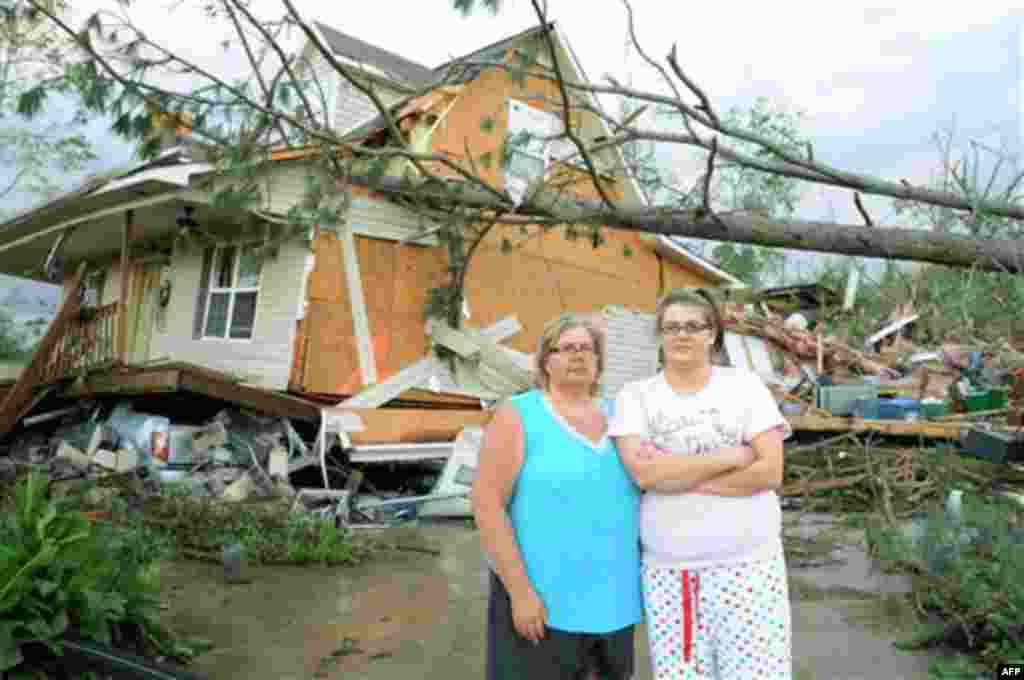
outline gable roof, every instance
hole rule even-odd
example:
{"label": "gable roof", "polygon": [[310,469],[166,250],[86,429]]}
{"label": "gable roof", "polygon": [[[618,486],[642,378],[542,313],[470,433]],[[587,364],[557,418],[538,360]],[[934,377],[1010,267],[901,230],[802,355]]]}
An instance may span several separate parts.
{"label": "gable roof", "polygon": [[434,77],[434,71],[428,67],[396,54],[370,44],[332,28],[315,20],[315,25],[332,51],[354,61],[375,67],[392,76],[411,84],[424,85],[432,81]]}

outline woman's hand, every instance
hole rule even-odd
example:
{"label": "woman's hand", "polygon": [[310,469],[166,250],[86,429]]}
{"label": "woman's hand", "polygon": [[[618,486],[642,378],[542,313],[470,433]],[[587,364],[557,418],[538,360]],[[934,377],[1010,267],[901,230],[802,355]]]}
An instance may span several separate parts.
{"label": "woman's hand", "polygon": [[751,446],[746,445],[735,447],[730,447],[722,450],[722,453],[733,466],[737,468],[745,468],[751,465],[757,458],[756,454]]}
{"label": "woman's hand", "polygon": [[546,608],[542,600],[533,588],[529,587],[522,592],[515,595],[510,594],[514,627],[521,636],[538,645],[545,636],[546,626],[548,616]]}

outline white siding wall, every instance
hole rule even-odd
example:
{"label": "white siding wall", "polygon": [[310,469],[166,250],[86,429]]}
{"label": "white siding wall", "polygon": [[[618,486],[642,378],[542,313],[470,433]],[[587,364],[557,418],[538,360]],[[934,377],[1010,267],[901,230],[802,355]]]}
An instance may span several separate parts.
{"label": "white siding wall", "polygon": [[654,314],[636,312],[617,307],[609,307],[605,312],[607,342],[603,384],[605,397],[614,398],[626,383],[650,377],[657,373],[657,355],[658,343],[653,333],[654,321]]}
{"label": "white siding wall", "polygon": [[202,262],[202,251],[197,247],[185,253],[176,252],[169,272],[173,285],[164,331],[154,330],[151,353],[154,358],[166,356],[173,360],[194,363],[214,369],[237,374],[248,382],[270,389],[286,389],[292,361],[295,330],[296,309],[308,247],[304,239],[298,238],[281,245],[278,257],[265,259],[263,269],[255,321],[254,337],[251,341],[193,340],[193,328]]}
{"label": "white siding wall", "polygon": [[[394,240],[404,239],[429,227],[431,223],[423,221],[413,212],[384,200],[375,200],[355,196],[353,200],[349,216],[349,221],[357,235]],[[308,165],[298,162],[283,163],[261,182],[263,191],[266,198],[265,209],[282,215],[302,199],[306,189],[305,179]],[[438,243],[436,238],[428,238],[416,242],[423,245],[434,245]]]}
{"label": "white siding wall", "polygon": [[[332,126],[336,132],[344,132],[366,121],[380,112],[370,99],[344,79],[318,54],[313,60],[313,70],[323,89],[328,95],[328,106],[333,105],[334,111]],[[388,88],[383,87],[376,82],[370,83],[378,97],[387,105],[394,104],[402,98],[400,94]]]}

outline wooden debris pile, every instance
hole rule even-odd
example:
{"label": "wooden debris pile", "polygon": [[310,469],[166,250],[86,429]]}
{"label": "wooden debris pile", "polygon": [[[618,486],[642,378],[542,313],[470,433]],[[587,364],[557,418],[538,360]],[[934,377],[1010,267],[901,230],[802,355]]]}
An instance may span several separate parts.
{"label": "wooden debris pile", "polygon": [[951,488],[971,488],[983,493],[1011,495],[1024,490],[1024,466],[998,464],[963,456],[957,447],[946,445],[930,448],[901,446],[871,433],[848,433],[815,443],[787,447],[784,480],[780,493],[789,505],[798,505],[802,510],[837,513],[880,512],[891,520],[906,518],[945,498]]}

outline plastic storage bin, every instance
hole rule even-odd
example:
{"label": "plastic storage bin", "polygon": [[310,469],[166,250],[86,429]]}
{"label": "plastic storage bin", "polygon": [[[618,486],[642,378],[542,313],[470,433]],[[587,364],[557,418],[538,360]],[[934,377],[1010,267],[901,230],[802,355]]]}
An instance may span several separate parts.
{"label": "plastic storage bin", "polygon": [[878,399],[878,385],[860,384],[845,384],[847,385],[817,386],[817,406],[830,411],[833,415],[842,416],[852,415],[854,403],[861,398]]}
{"label": "plastic storage bin", "polygon": [[920,412],[922,417],[927,418],[940,418],[948,414],[948,410],[946,402],[942,400],[922,400],[920,406]]}
{"label": "plastic storage bin", "polygon": [[963,398],[963,402],[967,412],[975,412],[989,410],[991,402],[991,396],[990,391],[970,390]]}
{"label": "plastic storage bin", "polygon": [[921,409],[920,403],[918,400],[906,398],[897,398],[895,399],[885,399],[879,400],[879,419],[890,420],[913,420],[920,417]]}
{"label": "plastic storage bin", "polygon": [[874,420],[879,418],[879,399],[872,397],[860,397],[855,400],[852,410],[852,415],[857,418]]}

